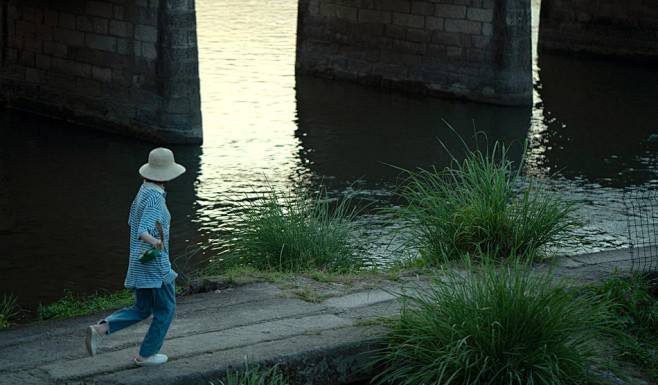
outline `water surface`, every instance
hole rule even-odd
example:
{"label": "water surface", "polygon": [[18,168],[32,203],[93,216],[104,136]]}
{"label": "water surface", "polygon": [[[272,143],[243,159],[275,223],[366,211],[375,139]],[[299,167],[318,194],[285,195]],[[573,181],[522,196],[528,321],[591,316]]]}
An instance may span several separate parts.
{"label": "water surface", "polygon": [[[296,1],[230,0],[219,2],[196,0],[197,10],[204,142],[203,146],[173,146],[177,161],[185,165],[189,172],[167,185],[169,207],[172,214],[172,254],[179,257],[174,264],[184,273],[212,251],[186,262],[186,252],[199,244],[220,248],[230,236],[241,204],[249,193],[271,189],[315,188],[323,183],[335,197],[356,189],[360,197],[381,207],[390,204],[400,171],[393,167],[445,167],[451,159],[440,142],[456,154],[463,150],[459,137],[468,139],[478,129],[490,139],[513,145],[513,159],[521,159],[523,142],[529,140],[526,171],[534,175],[552,177],[552,188],[567,199],[577,199],[586,203],[578,215],[588,223],[561,252],[578,253],[628,246],[623,190],[619,172],[631,168],[656,168],[658,125],[658,71],[650,67],[535,54],[535,106],[520,109],[465,102],[425,98],[337,81],[294,76]],[[115,290],[121,288],[126,267],[129,204],[141,183],[137,170],[146,160],[151,143],[9,111],[0,112],[0,293],[15,293],[24,307],[30,310],[61,297],[67,288],[85,294],[100,289]],[[388,236],[381,217],[372,213],[362,218],[374,244],[385,244]],[[371,247],[381,260],[396,257],[380,247]],[[643,179],[634,188],[649,188]]]}

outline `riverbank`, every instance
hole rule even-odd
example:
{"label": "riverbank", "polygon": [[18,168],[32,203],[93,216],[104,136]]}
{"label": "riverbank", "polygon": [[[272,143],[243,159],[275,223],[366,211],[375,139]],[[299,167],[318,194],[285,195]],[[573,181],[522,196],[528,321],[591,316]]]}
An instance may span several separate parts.
{"label": "riverbank", "polygon": [[[420,277],[407,276],[397,283],[380,286],[367,282],[346,285],[301,281],[300,285],[312,285],[318,292],[314,299],[326,298],[313,303],[303,300],[286,285],[261,283],[231,288],[218,288],[208,292],[179,297],[176,317],[161,352],[170,356],[170,362],[157,368],[137,368],[132,361],[149,323],[140,324],[105,338],[96,357],[87,357],[84,346],[84,330],[86,325],[95,322],[111,312],[78,318],[30,324],[0,331],[0,383],[9,385],[94,384],[137,384],[180,385],[220,383],[229,368],[238,368],[246,364],[278,364],[293,384],[347,384],[368,378],[371,373],[361,371],[370,351],[379,344],[386,329],[382,325],[381,318],[398,316],[399,305],[394,293],[400,290],[422,288],[423,282]],[[579,283],[601,281],[617,270],[621,275],[630,272],[632,266],[628,250],[617,250],[558,258],[553,265],[555,277],[571,279]],[[652,383],[641,379],[619,382],[611,377],[611,384],[647,385]],[[542,264],[539,269],[549,269],[549,264]]]}

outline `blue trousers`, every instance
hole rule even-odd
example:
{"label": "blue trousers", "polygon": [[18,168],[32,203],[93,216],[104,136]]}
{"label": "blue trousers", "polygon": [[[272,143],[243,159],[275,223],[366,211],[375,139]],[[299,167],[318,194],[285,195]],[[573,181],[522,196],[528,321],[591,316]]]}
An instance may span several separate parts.
{"label": "blue trousers", "polygon": [[149,357],[159,352],[162,346],[175,312],[176,301],[174,283],[170,284],[165,284],[160,288],[133,289],[135,300],[135,305],[117,311],[103,320],[109,325],[108,334],[116,332],[148,318],[153,314],[153,319],[149,328],[142,342],[139,354],[144,357]]}

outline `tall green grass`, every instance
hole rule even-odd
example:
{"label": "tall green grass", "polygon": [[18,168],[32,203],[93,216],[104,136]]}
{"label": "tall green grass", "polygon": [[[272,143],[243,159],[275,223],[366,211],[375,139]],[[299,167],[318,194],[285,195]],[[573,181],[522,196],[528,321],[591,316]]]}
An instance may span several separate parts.
{"label": "tall green grass", "polygon": [[632,364],[650,378],[658,379],[658,299],[655,292],[656,283],[650,284],[648,277],[637,273],[627,277],[614,277],[603,282],[587,286],[587,290],[606,299],[611,313],[619,320],[620,330],[624,333],[616,340],[621,348],[615,359],[621,362]]}
{"label": "tall green grass", "polygon": [[465,255],[490,258],[497,260],[519,257],[534,259],[540,257],[544,246],[549,244],[558,245],[578,223],[571,215],[577,207],[574,202],[566,202],[560,197],[552,193],[538,180],[524,179],[520,173],[522,164],[515,165],[510,159],[509,150],[504,144],[497,142],[483,152],[479,149],[468,150],[463,162],[453,157],[451,165],[443,170],[403,170],[404,182],[401,187],[400,194],[407,204],[395,210],[395,214],[408,223],[411,240],[425,261],[436,266],[446,261],[459,259]]}
{"label": "tall green grass", "polygon": [[359,245],[358,238],[359,232],[353,221],[359,210],[348,196],[338,201],[330,199],[322,188],[315,194],[290,192],[286,194],[270,191],[247,200],[242,204],[240,221],[234,233],[234,238],[230,243],[227,255],[223,258],[214,258],[207,271],[217,272],[222,270],[222,266],[246,265],[261,270],[288,272],[297,272],[311,270],[334,272],[348,272],[360,268],[364,261],[358,254]]}
{"label": "tall green grass", "polygon": [[0,301],[0,329],[8,328],[11,324],[11,320],[19,315],[20,311],[17,302],[16,297],[12,294],[8,295],[4,293],[2,301]]}
{"label": "tall green grass", "polygon": [[374,382],[380,384],[419,385],[423,384],[496,385],[551,385],[595,383],[597,377],[592,371],[592,366],[608,362],[609,358],[603,339],[613,333],[616,324],[599,297],[581,295],[561,284],[555,284],[550,276],[527,276],[522,265],[516,263],[503,265],[499,270],[487,264],[477,271],[471,266],[465,273],[450,269],[442,279],[435,279],[429,289],[413,294],[399,295],[402,302],[401,316],[387,338],[387,346],[378,352],[373,364],[382,367]]}

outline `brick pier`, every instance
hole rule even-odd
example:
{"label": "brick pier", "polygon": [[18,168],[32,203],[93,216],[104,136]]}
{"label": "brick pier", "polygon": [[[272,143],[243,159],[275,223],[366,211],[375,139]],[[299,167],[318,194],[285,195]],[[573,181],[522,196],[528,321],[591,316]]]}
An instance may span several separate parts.
{"label": "brick pier", "polygon": [[352,80],[363,83],[424,93],[431,95],[456,97],[504,105],[531,105],[532,99],[530,0],[438,0],[426,1],[404,0],[300,0],[298,28],[297,65],[298,71],[315,75]]}
{"label": "brick pier", "polygon": [[124,134],[133,135],[157,142],[176,143],[197,143],[202,140],[195,10],[193,0],[180,1],[176,0],[75,0],[59,1],[37,0],[0,0],[0,101],[10,107]]}

